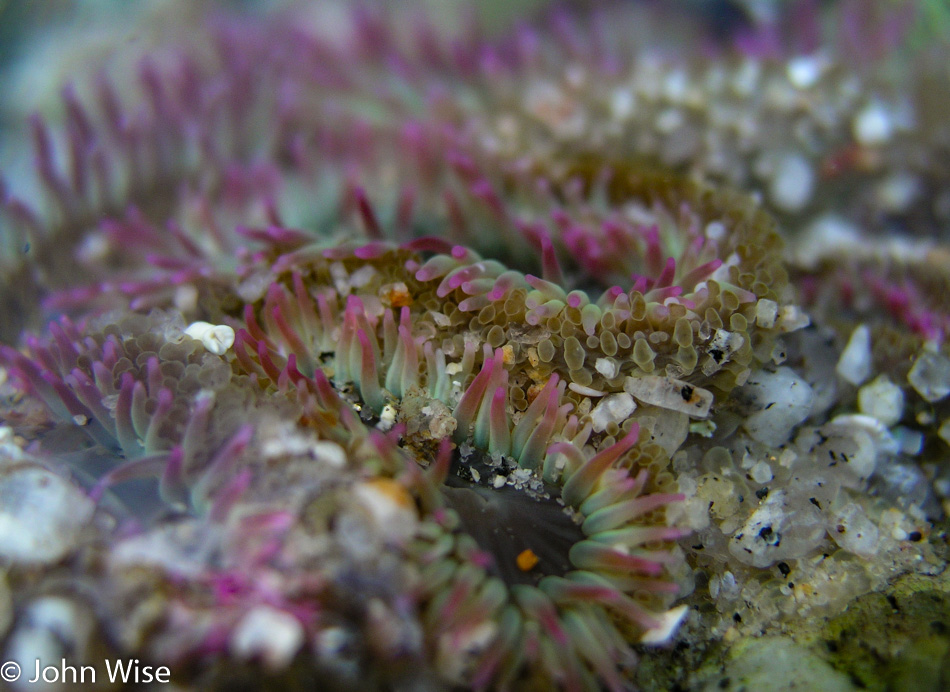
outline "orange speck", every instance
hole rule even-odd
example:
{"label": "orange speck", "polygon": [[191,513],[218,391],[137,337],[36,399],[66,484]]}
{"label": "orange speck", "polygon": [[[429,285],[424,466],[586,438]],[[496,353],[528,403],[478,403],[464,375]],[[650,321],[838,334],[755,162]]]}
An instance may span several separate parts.
{"label": "orange speck", "polygon": [[543,385],[538,383],[532,383],[527,387],[526,394],[526,399],[530,405],[543,389]]}
{"label": "orange speck", "polygon": [[366,487],[378,493],[400,507],[407,508],[414,506],[413,501],[411,496],[404,486],[392,479],[384,478],[379,478],[363,483]]}
{"label": "orange speck", "polygon": [[530,549],[525,549],[517,556],[516,561],[518,567],[522,572],[527,572],[534,568],[538,564],[539,560],[538,556]]}
{"label": "orange speck", "polygon": [[413,301],[413,297],[405,283],[398,282],[381,287],[381,298],[384,304],[388,303],[390,307],[399,308],[412,305]]}

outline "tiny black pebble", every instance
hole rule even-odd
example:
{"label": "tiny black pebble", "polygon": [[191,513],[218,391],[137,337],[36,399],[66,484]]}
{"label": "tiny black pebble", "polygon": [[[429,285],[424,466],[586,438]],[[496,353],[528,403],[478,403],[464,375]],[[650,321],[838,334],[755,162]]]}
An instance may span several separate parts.
{"label": "tiny black pebble", "polygon": [[769,493],[769,487],[763,487],[755,492],[756,497],[760,500],[764,499]]}
{"label": "tiny black pebble", "polygon": [[913,542],[918,542],[922,540],[922,533],[918,531],[914,531],[909,534],[909,539]]}
{"label": "tiny black pebble", "polygon": [[681,390],[681,395],[684,401],[689,401],[693,394],[693,388],[687,385],[684,385]]}
{"label": "tiny black pebble", "polygon": [[783,576],[787,576],[791,571],[791,569],[787,563],[783,561],[778,563],[777,566],[779,570]]}
{"label": "tiny black pebble", "polygon": [[734,622],[739,623],[743,622],[741,617],[738,613],[734,613],[733,618]]}

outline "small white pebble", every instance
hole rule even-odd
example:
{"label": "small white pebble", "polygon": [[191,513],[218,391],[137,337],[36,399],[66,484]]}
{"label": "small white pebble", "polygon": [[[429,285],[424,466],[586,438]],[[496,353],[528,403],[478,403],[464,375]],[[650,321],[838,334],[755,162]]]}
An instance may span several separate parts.
{"label": "small white pebble", "polygon": [[859,385],[867,379],[871,372],[872,363],[871,358],[870,332],[867,326],[862,324],[855,328],[845,348],[842,353],[836,366],[836,371],[841,378],[854,385]]}
{"label": "small white pebble", "polygon": [[377,270],[371,265],[364,265],[364,266],[354,271],[349,278],[349,282],[352,287],[361,288],[369,284],[377,274]]}
{"label": "small white pebble", "polygon": [[432,310],[427,313],[433,320],[436,326],[443,327],[447,327],[451,326],[451,319],[446,315],[441,312]]}
{"label": "small white pebble", "polygon": [[779,316],[776,325],[780,332],[787,333],[799,330],[809,326],[811,323],[810,318],[798,305],[789,305],[782,307],[779,311]]}
{"label": "small white pebble", "polygon": [[192,313],[197,309],[198,297],[198,291],[195,286],[188,284],[184,284],[175,289],[173,297],[173,301],[176,308],[183,313]]}
{"label": "small white pebble", "polygon": [[751,467],[749,474],[753,481],[761,484],[769,482],[773,479],[773,474],[770,465],[764,461],[759,461]]}
{"label": "small white pebble", "polygon": [[230,642],[233,653],[239,658],[246,659],[260,657],[265,665],[272,670],[281,670],[291,662],[303,644],[305,633],[302,625],[297,619],[288,613],[265,605],[259,605],[251,609],[239,622],[232,633]]}
{"label": "small white pebble", "polygon": [[681,111],[675,108],[667,108],[658,115],[656,122],[656,129],[663,134],[669,134],[679,129],[683,126],[685,119]]}
{"label": "small white pebble", "polygon": [[346,452],[341,446],[333,442],[325,441],[319,441],[312,443],[310,448],[310,452],[315,459],[322,461],[335,468],[342,468],[346,463]]}
{"label": "small white pebble", "polygon": [[655,616],[660,624],[656,627],[647,630],[641,637],[640,642],[644,644],[661,644],[667,641],[674,633],[688,612],[688,606],[682,605]]}
{"label": "small white pebble", "polygon": [[785,448],[779,456],[779,464],[784,468],[790,468],[798,458],[798,454],[790,448]]}
{"label": "small white pebble", "polygon": [[756,307],[756,324],[760,327],[767,329],[772,328],[775,324],[778,314],[778,304],[774,301],[765,298],[758,300]]}
{"label": "small white pebble", "polygon": [[921,188],[920,182],[917,177],[905,172],[898,172],[891,175],[879,183],[876,189],[876,197],[878,205],[886,211],[893,213],[900,213],[905,211],[913,202],[920,192]]}
{"label": "small white pebble", "polygon": [[916,359],[907,376],[908,381],[926,402],[933,403],[941,400],[950,394],[950,359],[941,353],[926,348]]}
{"label": "small white pebble", "polygon": [[855,503],[848,503],[836,512],[831,518],[831,525],[828,532],[831,537],[843,549],[864,558],[871,558],[877,553],[879,546],[879,530],[867,516],[863,508]]}
{"label": "small white pebble", "polygon": [[699,435],[707,438],[712,436],[717,428],[716,424],[712,421],[706,420],[700,420],[689,423],[689,433]]}
{"label": "small white pebble", "polygon": [[391,479],[380,478],[373,480],[369,480],[356,484],[352,490],[352,495],[369,513],[380,536],[389,542],[401,543],[407,540],[414,534],[418,521],[418,515],[411,497],[402,485]]}
{"label": "small white pebble", "polygon": [[897,423],[903,415],[905,401],[902,389],[891,381],[886,375],[882,374],[860,389],[858,393],[858,405],[861,412],[877,419],[886,426],[890,427]]}
{"label": "small white pebble", "polygon": [[707,352],[714,351],[718,351],[717,365],[722,365],[730,360],[732,355],[742,347],[744,343],[744,337],[740,334],[722,329],[717,329],[707,348]]}
{"label": "small white pebble", "polygon": [[620,367],[619,363],[614,358],[598,358],[595,363],[595,370],[609,380],[616,378],[619,373]]}
{"label": "small white pebble", "polygon": [[397,413],[395,407],[389,404],[385,404],[381,412],[379,421],[376,426],[376,428],[385,432],[391,429],[395,422]]}
{"label": "small white pebble", "polygon": [[80,243],[75,252],[77,259],[84,264],[89,264],[104,261],[112,250],[112,245],[103,233],[94,232],[86,236],[84,240]]}
{"label": "small white pebble", "polygon": [[950,417],[949,419],[944,420],[938,430],[938,436],[942,439],[950,446]]}
{"label": "small white pebble", "polygon": [[705,234],[708,239],[716,241],[721,240],[726,234],[726,229],[724,223],[717,221],[708,223],[705,229]]}
{"label": "small white pebble", "polygon": [[742,392],[750,406],[749,414],[743,424],[745,428],[754,439],[764,444],[777,447],[787,441],[794,428],[800,424],[810,415],[815,396],[811,386],[794,371],[786,367],[780,367],[774,372],[760,370],[750,377]]}
{"label": "small white pebble", "polygon": [[789,153],[781,157],[775,166],[769,190],[771,201],[780,209],[787,212],[798,212],[808,205],[812,197],[815,183],[815,175],[811,165],[805,157],[798,153]]}
{"label": "small white pebble", "polygon": [[874,146],[886,143],[892,137],[894,126],[890,112],[880,102],[871,102],[855,116],[852,125],[853,133],[856,140],[861,144],[867,146]]}
{"label": "small white pebble", "polygon": [[762,68],[761,64],[755,60],[751,58],[745,60],[738,70],[734,74],[732,82],[732,87],[737,94],[741,96],[748,96],[757,88]]}
{"label": "small white pebble", "polygon": [[222,355],[233,346],[235,338],[235,331],[228,325],[213,325],[206,322],[199,321],[191,324],[185,329],[185,335],[202,342],[206,350],[215,355]]}
{"label": "small white pebble", "polygon": [[902,426],[897,426],[892,433],[901,453],[910,456],[915,456],[919,455],[923,448],[925,438],[922,432]]}
{"label": "small white pebble", "polygon": [[631,415],[636,410],[636,405],[631,395],[627,393],[619,393],[604,397],[590,413],[591,424],[595,432],[601,432],[606,429],[610,422],[620,423]]}
{"label": "small white pebble", "polygon": [[613,118],[618,121],[625,121],[633,115],[636,104],[636,100],[634,94],[628,88],[618,88],[613,91],[610,100],[610,108]]}
{"label": "small white pebble", "polygon": [[827,66],[827,59],[821,54],[796,56],[788,62],[786,72],[789,80],[797,89],[807,89],[815,85],[821,77]]}

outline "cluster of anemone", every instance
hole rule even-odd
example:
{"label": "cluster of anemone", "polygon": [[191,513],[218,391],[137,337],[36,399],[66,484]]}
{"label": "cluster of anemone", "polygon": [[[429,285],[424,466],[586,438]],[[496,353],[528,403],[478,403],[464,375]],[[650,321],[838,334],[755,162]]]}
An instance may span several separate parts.
{"label": "cluster of anemone", "polygon": [[[767,178],[788,161],[763,150],[769,136],[726,123],[738,108],[763,127],[774,111],[802,115],[806,140],[818,126],[794,104],[811,97],[842,112],[812,146],[816,153],[852,147],[844,125],[863,115],[857,93],[831,98],[841,79],[816,55],[817,80],[805,86],[783,56],[763,76],[747,53],[737,66],[693,74],[638,56],[615,30],[603,44],[577,41],[583,23],[558,13],[544,33],[524,28],[497,42],[474,35],[446,42],[420,21],[409,42],[374,13],[360,10],[348,26],[352,40],[339,42],[277,22],[275,27],[227,23],[217,28],[212,55],[183,52],[172,70],[143,65],[138,104],[123,104],[105,79],[89,104],[67,89],[64,124],[54,138],[40,119],[33,120],[37,170],[47,202],[40,213],[3,190],[0,217],[28,258],[6,258],[2,336],[11,343],[44,312],[68,311],[39,336],[0,350],[3,366],[63,425],[82,429],[93,447],[77,446],[74,473],[104,510],[129,518],[106,561],[102,596],[125,649],[192,670],[195,660],[243,652],[278,670],[312,664],[344,684],[390,685],[410,679],[416,663],[443,683],[483,689],[558,686],[568,689],[624,689],[637,660],[631,644],[667,641],[686,612],[673,604],[681,556],[672,543],[687,532],[669,523],[665,509],[681,501],[657,419],[705,420],[770,359],[778,336],[805,324],[787,280],[776,223],[755,201],[713,183],[746,184],[757,164]],[[897,136],[873,141],[845,162],[877,186],[909,148],[933,146]],[[163,608],[190,626],[177,642],[173,618],[120,612],[145,587],[161,595]],[[301,642],[289,654],[254,639],[260,621]],[[145,575],[128,558],[170,548],[193,572],[156,558]],[[923,186],[939,185],[943,173],[927,159],[915,173]],[[787,215],[803,211],[782,188],[771,205]],[[710,132],[704,153],[677,148],[698,131]],[[894,286],[879,282],[873,293],[893,303]],[[183,528],[167,520],[169,511],[183,513]]]}

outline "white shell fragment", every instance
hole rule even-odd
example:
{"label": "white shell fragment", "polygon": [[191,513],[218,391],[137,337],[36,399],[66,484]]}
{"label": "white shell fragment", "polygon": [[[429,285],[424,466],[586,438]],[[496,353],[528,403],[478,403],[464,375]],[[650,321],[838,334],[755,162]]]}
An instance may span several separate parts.
{"label": "white shell fragment", "polygon": [[626,377],[623,390],[644,403],[679,412],[698,418],[705,418],[708,414],[713,401],[713,393],[681,380],[666,377],[649,375],[638,377]]}
{"label": "white shell fragment", "polygon": [[235,338],[235,331],[228,325],[214,325],[201,321],[190,324],[183,332],[188,336],[202,342],[206,350],[215,355],[222,355],[233,346]]}
{"label": "white shell fragment", "polygon": [[833,460],[843,462],[836,465],[844,473],[846,484],[850,487],[855,487],[855,482],[859,485],[873,474],[878,464],[878,458],[881,453],[896,454],[899,450],[898,443],[879,420],[865,415],[855,414],[838,415],[822,428],[822,432],[828,439],[823,446],[833,453],[829,455]]}
{"label": "white shell fragment", "polygon": [[663,613],[658,614],[654,616],[660,623],[657,627],[647,630],[641,637],[640,642],[644,644],[661,644],[667,641],[677,629],[682,621],[688,613],[688,606],[681,605]]}
{"label": "white shell fragment", "polygon": [[612,358],[598,358],[595,363],[595,370],[602,375],[608,380],[612,380],[618,376],[620,370],[620,366],[619,362]]}
{"label": "white shell fragment", "polygon": [[611,422],[619,424],[632,414],[636,407],[633,397],[626,393],[619,393],[607,396],[594,407],[590,414],[592,427],[595,432],[603,432]]}
{"label": "white shell fragment", "polygon": [[862,324],[855,328],[845,348],[842,353],[836,366],[836,371],[841,378],[854,385],[858,385],[862,383],[870,376],[872,364],[871,357],[870,333],[868,327]]}
{"label": "white shell fragment", "polygon": [[788,305],[780,308],[776,325],[780,332],[785,333],[790,333],[805,328],[811,324],[810,317],[799,306],[793,305]]}
{"label": "white shell fragment", "polygon": [[232,651],[236,656],[243,659],[260,658],[269,669],[276,671],[286,668],[303,645],[305,633],[302,625],[297,619],[288,613],[265,605],[255,607],[244,616],[233,631],[230,642]]}

